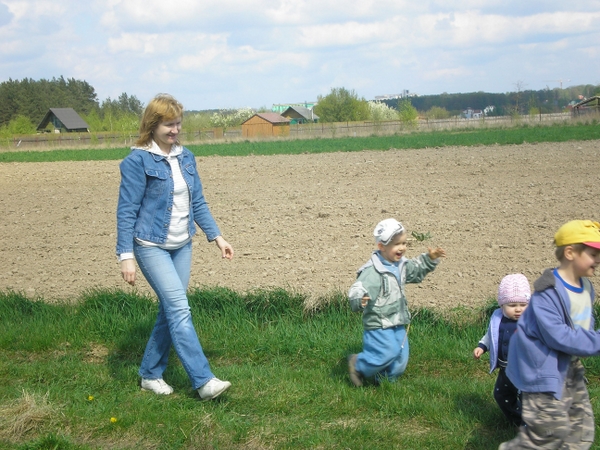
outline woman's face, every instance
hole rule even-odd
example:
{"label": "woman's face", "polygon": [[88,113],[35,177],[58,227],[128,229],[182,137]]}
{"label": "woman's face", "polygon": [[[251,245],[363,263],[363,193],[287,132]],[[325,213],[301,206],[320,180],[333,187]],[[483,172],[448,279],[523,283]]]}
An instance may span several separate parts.
{"label": "woman's face", "polygon": [[180,133],[182,120],[180,116],[172,120],[161,122],[156,128],[153,133],[153,139],[165,153],[169,153],[173,144],[177,143],[178,134]]}

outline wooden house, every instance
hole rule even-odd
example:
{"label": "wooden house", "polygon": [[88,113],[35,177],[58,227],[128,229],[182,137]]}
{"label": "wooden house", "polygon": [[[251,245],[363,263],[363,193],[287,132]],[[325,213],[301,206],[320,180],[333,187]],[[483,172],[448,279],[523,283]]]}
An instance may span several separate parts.
{"label": "wooden house", "polygon": [[242,123],[242,137],[270,137],[272,136],[281,137],[289,136],[290,132],[290,120],[276,113],[269,112],[265,113],[257,113]]}
{"label": "wooden house", "polygon": [[283,112],[280,114],[284,117],[290,119],[290,123],[293,124],[314,123],[318,122],[319,118],[312,110],[301,106],[290,106]]}
{"label": "wooden house", "polygon": [[55,133],[66,132],[89,132],[89,127],[85,121],[77,114],[73,108],[50,108],[40,123],[37,128],[37,132],[52,131],[47,129],[48,125],[51,124]]}

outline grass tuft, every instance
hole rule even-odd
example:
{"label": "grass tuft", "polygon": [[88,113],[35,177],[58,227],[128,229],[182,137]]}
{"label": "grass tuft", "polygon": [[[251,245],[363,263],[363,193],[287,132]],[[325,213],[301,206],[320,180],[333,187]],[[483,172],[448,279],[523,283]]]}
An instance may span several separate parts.
{"label": "grass tuft", "polygon": [[4,404],[0,404],[0,417],[2,417],[2,421],[0,421],[0,439],[4,439],[19,440],[30,434],[36,434],[39,430],[52,423],[56,423],[56,419],[58,414],[58,409],[49,403],[49,392],[43,395],[33,394],[23,390],[22,396],[9,402]]}
{"label": "grass tuft", "polygon": [[[491,396],[496,374],[490,376],[488,361],[474,361],[471,352],[485,332],[489,317],[498,304],[491,298],[477,311],[461,308],[443,312],[427,309],[414,310],[409,335],[411,357],[406,374],[397,382],[368,383],[356,390],[347,379],[347,356],[362,349],[361,315],[352,313],[342,292],[316,299],[279,289],[254,291],[242,294],[224,288],[212,287],[189,291],[193,320],[214,375],[232,382],[232,389],[214,402],[200,402],[174,352],[163,378],[176,389],[172,396],[157,396],[140,390],[137,371],[159,307],[153,298],[116,290],[90,290],[69,304],[49,304],[12,292],[0,293],[0,418],[0,449],[29,449],[164,448],[175,449],[202,448],[367,448],[496,449],[499,443],[514,436],[514,429],[506,422]],[[600,365],[595,357],[585,361],[593,407],[598,408],[600,389]]]}

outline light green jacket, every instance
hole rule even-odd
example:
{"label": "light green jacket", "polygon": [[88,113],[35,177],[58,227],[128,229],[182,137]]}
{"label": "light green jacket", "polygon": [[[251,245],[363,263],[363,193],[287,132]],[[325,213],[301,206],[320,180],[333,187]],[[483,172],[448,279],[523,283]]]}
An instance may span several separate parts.
{"label": "light green jacket", "polygon": [[[401,325],[406,325],[410,323],[410,315],[405,294],[405,283],[420,283],[429,272],[433,271],[439,262],[439,258],[432,261],[426,252],[413,259],[402,258],[399,263],[400,279],[400,284],[395,275],[386,268],[375,251],[368,262],[359,269],[357,279],[350,289],[348,295],[351,308],[354,312],[363,311],[363,324],[364,330],[384,329]],[[360,301],[366,294],[369,298],[367,305],[363,308]]]}

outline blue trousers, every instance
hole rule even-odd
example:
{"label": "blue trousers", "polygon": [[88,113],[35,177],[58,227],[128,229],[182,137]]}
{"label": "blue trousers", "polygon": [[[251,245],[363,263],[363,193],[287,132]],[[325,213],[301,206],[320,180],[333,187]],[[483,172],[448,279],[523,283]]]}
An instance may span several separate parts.
{"label": "blue trousers", "polygon": [[357,355],[356,365],[355,367],[357,371],[367,378],[375,376],[379,379],[384,378],[394,381],[403,374],[406,369],[409,357],[409,345],[405,326],[398,326],[385,329],[367,330],[363,332],[363,351]]}
{"label": "blue trousers", "polygon": [[158,316],[146,348],[139,371],[140,376],[147,379],[161,379],[166,368],[171,344],[173,346],[187,374],[194,389],[201,387],[214,377],[195,330],[187,297],[187,288],[190,276],[192,248],[190,242],[181,248],[174,250],[166,250],[156,247],[147,247],[135,244],[134,253],[141,271],[159,299]]}

